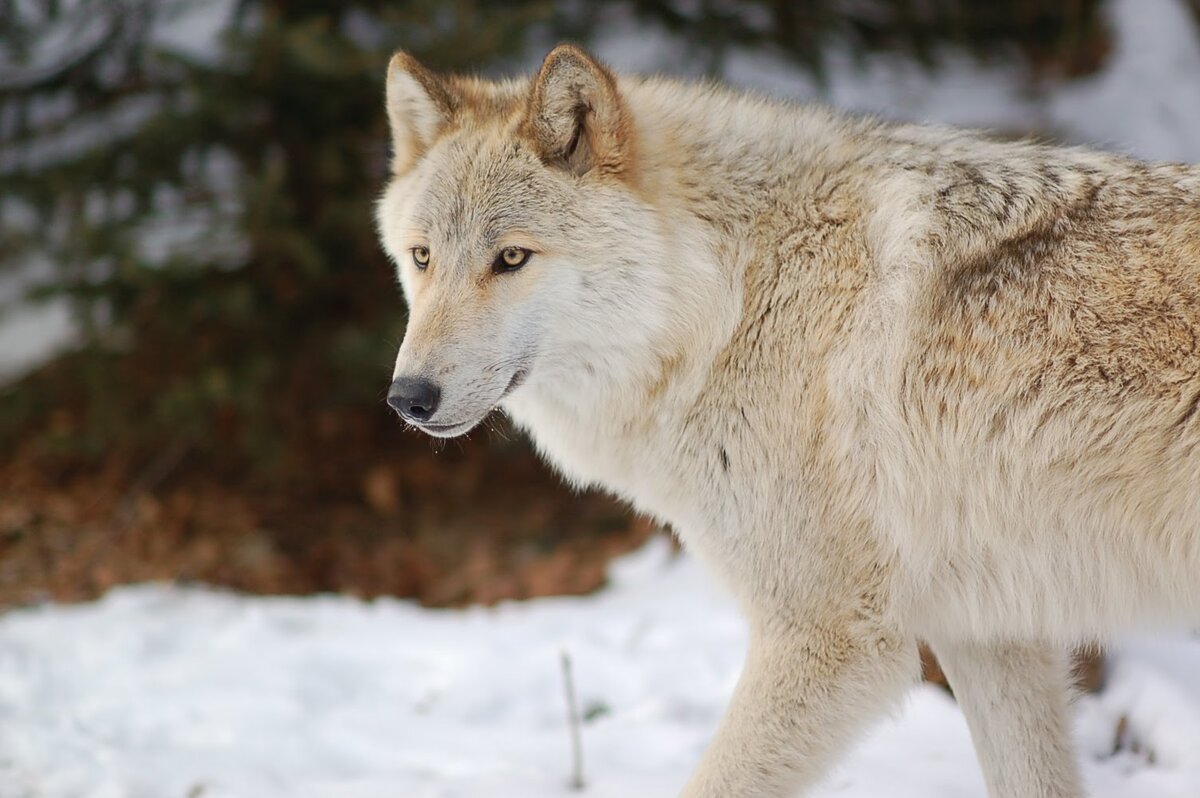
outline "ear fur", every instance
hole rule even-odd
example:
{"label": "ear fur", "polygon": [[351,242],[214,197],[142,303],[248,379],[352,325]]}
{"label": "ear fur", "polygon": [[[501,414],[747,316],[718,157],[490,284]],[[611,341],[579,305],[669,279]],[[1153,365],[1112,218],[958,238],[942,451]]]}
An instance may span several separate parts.
{"label": "ear fur", "polygon": [[393,154],[392,171],[399,175],[410,168],[452,118],[459,105],[457,98],[449,84],[420,64],[415,58],[404,52],[396,52],[389,63],[386,80],[386,107],[391,133]]}
{"label": "ear fur", "polygon": [[593,170],[601,174],[626,175],[630,172],[633,146],[633,130],[628,111],[620,95],[613,74],[579,47],[562,43],[548,54],[534,80],[522,128],[544,161],[559,165],[578,176]]}

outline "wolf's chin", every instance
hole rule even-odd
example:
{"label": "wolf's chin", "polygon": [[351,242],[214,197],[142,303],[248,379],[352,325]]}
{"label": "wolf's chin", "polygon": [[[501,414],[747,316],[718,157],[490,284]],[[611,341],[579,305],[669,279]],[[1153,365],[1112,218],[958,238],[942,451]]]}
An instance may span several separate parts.
{"label": "wolf's chin", "polygon": [[430,423],[422,424],[413,424],[417,429],[433,437],[442,438],[452,438],[467,433],[481,422],[482,418],[469,422],[463,422],[452,424],[434,424]]}

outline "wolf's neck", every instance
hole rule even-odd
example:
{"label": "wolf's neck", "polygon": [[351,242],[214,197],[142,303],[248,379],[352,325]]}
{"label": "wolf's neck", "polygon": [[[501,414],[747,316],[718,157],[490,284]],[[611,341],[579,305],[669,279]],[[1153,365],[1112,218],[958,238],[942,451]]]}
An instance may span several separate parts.
{"label": "wolf's neck", "polygon": [[744,232],[786,192],[794,191],[798,177],[808,172],[827,173],[829,166],[861,157],[865,130],[871,122],[838,115],[820,106],[782,102],[706,84],[681,83],[661,78],[646,79],[624,78],[621,85],[632,112],[640,142],[638,154],[643,189],[655,205],[679,205],[710,224],[727,232]]}
{"label": "wolf's neck", "polygon": [[505,409],[530,432],[539,449],[575,483],[605,485],[659,518],[676,516],[668,508],[686,503],[656,487],[674,467],[673,458],[690,449],[687,435],[721,355],[741,321],[747,270],[772,247],[755,228],[797,183],[796,176],[822,160],[843,157],[844,123],[824,111],[774,103],[710,88],[632,79],[623,88],[637,125],[638,188],[656,222],[655,252],[642,263],[655,277],[644,282],[639,299],[648,313],[634,325],[654,332],[636,340],[625,330],[610,331],[623,342],[615,348],[607,334],[599,341],[575,340],[572,350],[591,352],[542,375],[505,402]]}

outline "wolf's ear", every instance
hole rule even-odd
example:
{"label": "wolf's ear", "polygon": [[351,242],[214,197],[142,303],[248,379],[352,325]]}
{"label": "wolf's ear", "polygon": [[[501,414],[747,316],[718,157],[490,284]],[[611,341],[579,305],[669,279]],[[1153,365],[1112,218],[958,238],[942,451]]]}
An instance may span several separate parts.
{"label": "wolf's ear", "polygon": [[386,106],[391,132],[393,154],[392,167],[394,174],[403,173],[425,152],[456,111],[458,104],[456,97],[449,84],[427,69],[407,53],[397,51],[389,63],[386,80]]}
{"label": "wolf's ear", "polygon": [[546,162],[559,165],[578,175],[594,170],[601,173],[621,175],[629,171],[632,152],[632,123],[612,74],[602,65],[578,47],[564,44],[558,46],[548,54],[534,80],[523,126],[526,135]]}

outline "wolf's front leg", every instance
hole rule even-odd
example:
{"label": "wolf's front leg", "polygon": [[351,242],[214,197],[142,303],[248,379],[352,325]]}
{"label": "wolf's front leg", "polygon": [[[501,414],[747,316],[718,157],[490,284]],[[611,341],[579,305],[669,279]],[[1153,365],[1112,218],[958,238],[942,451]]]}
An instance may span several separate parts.
{"label": "wolf's front leg", "polygon": [[991,798],[1079,798],[1083,793],[1070,739],[1068,719],[1068,662],[1064,652],[1046,644],[1034,643],[935,643],[934,650],[965,714],[989,790]]}
{"label": "wolf's front leg", "polygon": [[824,616],[803,620],[753,624],[749,651],[740,680],[712,743],[682,795],[686,798],[781,798],[815,781],[824,773],[834,757],[869,720],[882,713],[917,678],[916,644],[892,629],[853,614],[848,617]]}

